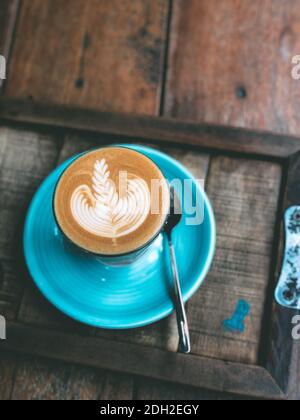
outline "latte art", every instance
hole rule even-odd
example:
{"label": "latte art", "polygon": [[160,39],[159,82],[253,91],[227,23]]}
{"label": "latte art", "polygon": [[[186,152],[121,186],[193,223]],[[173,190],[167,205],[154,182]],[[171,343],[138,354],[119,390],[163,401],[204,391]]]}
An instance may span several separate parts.
{"label": "latte art", "polygon": [[150,192],[146,182],[142,179],[138,178],[129,179],[126,188],[126,196],[120,197],[117,191],[116,186],[111,180],[108,166],[104,158],[103,160],[95,162],[92,183],[92,189],[87,185],[82,185],[78,186],[72,195],[71,202],[71,209],[73,217],[82,228],[93,234],[101,237],[116,238],[130,234],[139,228],[145,221],[150,211],[151,203]]}
{"label": "latte art", "polygon": [[[106,147],[83,154],[74,159],[61,175],[56,187],[54,197],[54,214],[58,225],[66,237],[74,244],[85,250],[101,256],[117,256],[131,253],[142,248],[154,239],[162,229],[168,214],[170,202],[170,197],[168,185],[161,171],[152,160],[137,151],[124,147]],[[153,184],[159,186],[153,189]]]}

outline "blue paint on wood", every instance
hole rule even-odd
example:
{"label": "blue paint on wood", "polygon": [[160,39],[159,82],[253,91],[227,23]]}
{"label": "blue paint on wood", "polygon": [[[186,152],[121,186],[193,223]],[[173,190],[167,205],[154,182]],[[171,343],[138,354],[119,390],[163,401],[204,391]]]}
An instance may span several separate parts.
{"label": "blue paint on wood", "polygon": [[224,328],[228,331],[233,332],[242,333],[245,331],[245,327],[244,322],[247,316],[249,315],[250,311],[250,306],[247,301],[243,300],[239,300],[237,304],[237,306],[233,314],[231,319],[225,320],[223,323]]}

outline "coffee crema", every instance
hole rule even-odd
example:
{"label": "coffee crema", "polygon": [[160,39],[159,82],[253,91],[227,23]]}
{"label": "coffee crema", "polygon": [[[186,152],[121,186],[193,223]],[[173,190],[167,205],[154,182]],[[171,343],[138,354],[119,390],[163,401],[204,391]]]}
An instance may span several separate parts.
{"label": "coffee crema", "polygon": [[101,255],[119,255],[129,253],[141,248],[153,239],[161,230],[168,214],[170,203],[170,196],[167,182],[160,170],[148,157],[131,149],[123,147],[107,147],[86,153],[74,161],[64,172],[58,182],[54,198],[54,213],[61,230],[72,242],[85,250]]}

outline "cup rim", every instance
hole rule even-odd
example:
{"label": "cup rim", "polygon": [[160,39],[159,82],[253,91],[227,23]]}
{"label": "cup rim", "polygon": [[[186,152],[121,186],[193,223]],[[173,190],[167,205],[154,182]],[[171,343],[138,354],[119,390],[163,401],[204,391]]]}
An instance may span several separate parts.
{"label": "cup rim", "polygon": [[164,176],[163,172],[153,159],[141,152],[134,149],[129,146],[123,145],[113,144],[100,147],[96,147],[83,152],[73,156],[74,158],[64,169],[58,178],[53,192],[52,199],[52,210],[55,222],[58,228],[61,233],[70,243],[76,247],[81,251],[95,257],[106,259],[120,258],[130,256],[142,251],[150,246],[158,237],[163,231],[169,217],[170,213],[170,190],[168,187],[169,195],[169,208],[161,227],[156,234],[144,244],[137,248],[132,251],[127,252],[118,254],[106,254],[96,253],[90,250],[86,249],[79,245],[74,242],[64,231],[60,225],[57,218],[55,211],[55,198],[58,185],[62,177],[69,167],[81,157],[85,155],[94,151],[110,148],[122,148],[131,150],[137,153],[142,155],[150,160],[159,170],[169,186],[168,180]]}

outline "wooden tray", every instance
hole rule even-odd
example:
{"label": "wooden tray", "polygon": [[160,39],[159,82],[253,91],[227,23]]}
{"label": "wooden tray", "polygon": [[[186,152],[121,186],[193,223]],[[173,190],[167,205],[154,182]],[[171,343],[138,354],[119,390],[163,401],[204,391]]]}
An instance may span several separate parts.
{"label": "wooden tray", "polygon": [[[281,222],[284,209],[294,203],[300,177],[299,139],[224,127],[183,123],[166,119],[116,114],[3,99],[0,103],[0,156],[1,168],[0,269],[0,312],[8,321],[7,340],[0,341],[0,348],[86,365],[150,377],[173,382],[254,397],[277,399],[284,398],[289,377],[292,347],[291,318],[294,313],[275,304],[273,298],[280,265],[283,244]],[[193,354],[185,355],[177,353],[178,339],[174,316],[155,325],[132,331],[103,331],[80,325],[55,310],[36,290],[25,269],[22,254],[22,226],[27,207],[34,192],[45,176],[59,163],[71,155],[98,144],[122,142],[149,143],[173,155],[189,168],[197,177],[205,179],[206,188],[214,206],[217,222],[217,250],[213,266],[205,283],[188,304]],[[226,331],[222,322],[230,317],[240,299],[247,300],[251,309],[244,333],[236,334]]]}

